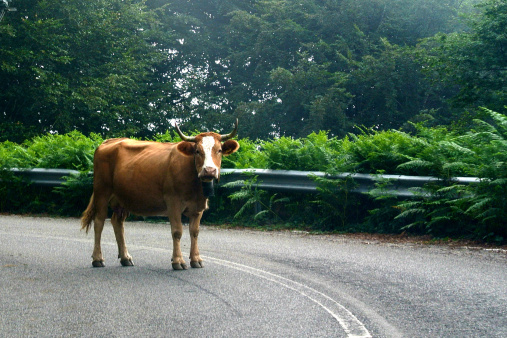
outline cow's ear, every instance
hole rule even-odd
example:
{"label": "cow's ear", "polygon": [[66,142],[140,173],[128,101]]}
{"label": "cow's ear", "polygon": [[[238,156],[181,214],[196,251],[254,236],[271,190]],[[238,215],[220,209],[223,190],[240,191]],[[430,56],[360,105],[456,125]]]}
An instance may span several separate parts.
{"label": "cow's ear", "polygon": [[178,151],[187,156],[190,156],[194,154],[195,150],[194,143],[188,142],[183,141],[178,144],[177,149]]}
{"label": "cow's ear", "polygon": [[235,152],[239,149],[240,146],[238,142],[234,140],[229,140],[225,142],[224,142],[222,146],[222,154],[226,156],[231,154]]}

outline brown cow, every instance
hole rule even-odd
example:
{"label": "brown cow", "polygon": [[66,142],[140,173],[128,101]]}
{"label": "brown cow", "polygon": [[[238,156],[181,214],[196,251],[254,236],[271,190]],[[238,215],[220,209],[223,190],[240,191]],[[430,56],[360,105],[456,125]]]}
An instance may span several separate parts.
{"label": "brown cow", "polygon": [[93,192],[88,206],[81,218],[82,229],[89,230],[92,220],[94,224],[95,242],[92,258],[93,267],[105,267],[100,244],[102,232],[109,205],[113,211],[111,219],[118,246],[120,262],[124,267],[133,265],[132,257],[127,251],[124,235],[124,221],[129,213],[144,216],[166,216],[170,219],[173,244],[172,266],[175,271],[188,268],[181,254],[180,241],[182,234],[182,213],[189,218],[189,228],[191,240],[190,264],[194,269],[203,267],[197,243],[200,222],[203,212],[208,206],[208,200],[203,191],[203,185],[219,178],[222,155],[228,155],[238,150],[239,146],[238,142],[231,139],[237,134],[238,120],[231,134],[222,135],[211,132],[202,133],[194,137],[185,136],[176,124],[176,129],[183,141],[178,143],[162,143],[147,141],[138,141],[125,138],[110,139],[105,141],[96,149],[94,157],[94,179]]}

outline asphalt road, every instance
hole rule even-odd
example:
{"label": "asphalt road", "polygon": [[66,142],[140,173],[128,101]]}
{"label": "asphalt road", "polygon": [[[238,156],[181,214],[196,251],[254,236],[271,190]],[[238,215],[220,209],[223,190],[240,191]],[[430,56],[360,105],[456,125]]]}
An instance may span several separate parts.
{"label": "asphalt road", "polygon": [[[4,216],[0,216],[0,337],[92,336],[97,337],[412,337],[507,337],[507,252],[500,250],[484,250],[438,246],[369,242],[337,236],[320,236],[289,232],[263,232],[243,230],[228,230],[202,226],[200,237],[200,250],[206,268],[175,271],[171,269],[171,238],[168,224],[127,223],[126,232],[127,245],[135,263],[135,267],[121,267],[116,257],[117,251],[112,228],[107,221],[103,236],[103,250],[106,261],[106,268],[91,268],[93,236],[80,231],[79,220]],[[182,249],[188,258],[189,236],[185,233],[182,240]]]}

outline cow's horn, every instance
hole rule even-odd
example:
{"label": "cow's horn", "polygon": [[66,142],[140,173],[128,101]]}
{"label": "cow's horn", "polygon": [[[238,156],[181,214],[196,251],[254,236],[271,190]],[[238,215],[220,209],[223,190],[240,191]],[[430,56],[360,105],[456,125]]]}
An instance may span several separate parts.
{"label": "cow's horn", "polygon": [[179,128],[178,124],[175,121],[175,127],[176,129],[178,134],[183,141],[191,142],[195,142],[195,136],[192,137],[184,135]]}
{"label": "cow's horn", "polygon": [[238,126],[238,119],[236,119],[234,130],[229,134],[223,135],[221,135],[221,141],[226,141],[233,138],[235,135],[236,137]]}

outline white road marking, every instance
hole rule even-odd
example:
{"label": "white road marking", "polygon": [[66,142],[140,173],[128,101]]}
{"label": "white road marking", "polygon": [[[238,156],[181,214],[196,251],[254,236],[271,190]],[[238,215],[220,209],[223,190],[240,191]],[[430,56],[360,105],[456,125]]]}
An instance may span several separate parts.
{"label": "white road marking", "polygon": [[[278,275],[259,269],[230,261],[202,255],[201,256],[206,260],[222,266],[232,268],[278,284],[288,289],[295,291],[315,303],[326,311],[338,322],[349,338],[363,338],[372,337],[363,323],[359,321],[355,315],[342,305],[330,297],[323,293],[306,285]],[[31,234],[14,234],[21,236],[78,242],[83,243],[90,243],[91,239],[83,239],[55,236],[51,236]],[[132,244],[128,247],[133,249],[167,253],[171,254],[173,250]],[[109,242],[103,241],[102,244],[106,245],[117,246],[116,242]],[[11,233],[0,231],[0,234],[4,234],[13,235]]]}
{"label": "white road marking", "polygon": [[204,259],[226,267],[228,267],[254,275],[254,276],[274,282],[282,286],[295,291],[312,301],[321,307],[337,320],[340,325],[347,335],[347,337],[372,337],[365,325],[358,320],[352,313],[342,305],[330,297],[321,292],[301,283],[289,279],[263,270],[221,259],[201,255]]}

